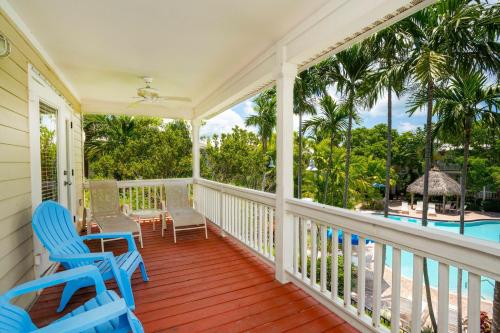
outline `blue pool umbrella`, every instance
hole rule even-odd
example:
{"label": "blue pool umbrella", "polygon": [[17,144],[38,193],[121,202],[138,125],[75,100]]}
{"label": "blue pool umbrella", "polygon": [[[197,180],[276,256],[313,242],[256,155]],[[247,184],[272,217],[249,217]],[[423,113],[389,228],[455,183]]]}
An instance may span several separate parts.
{"label": "blue pool umbrella", "polygon": [[[359,243],[359,236],[354,234],[352,234],[351,237],[351,241],[352,245],[358,245]],[[342,243],[343,241],[343,232],[340,230],[339,229],[338,235],[338,239],[339,243]],[[328,239],[332,237],[332,229],[328,229],[327,232]],[[365,240],[366,244],[373,243],[373,241],[368,239]]]}

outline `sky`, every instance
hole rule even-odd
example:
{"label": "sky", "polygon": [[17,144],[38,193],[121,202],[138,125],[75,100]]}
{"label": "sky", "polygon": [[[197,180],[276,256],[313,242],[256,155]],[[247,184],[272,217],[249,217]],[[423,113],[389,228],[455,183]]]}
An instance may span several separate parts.
{"label": "sky", "polygon": [[[247,100],[242,102],[212,118],[206,121],[200,132],[201,136],[209,136],[216,134],[229,133],[235,125],[246,129],[244,122],[247,117],[253,113],[253,97]],[[393,128],[397,129],[399,132],[412,131],[419,127],[423,127],[425,120],[425,110],[417,111],[411,118],[406,112],[406,108],[407,96],[400,99],[393,97]],[[363,110],[360,112],[361,124],[354,127],[362,126],[370,128],[378,124],[387,122],[387,97],[383,95],[371,110]],[[298,130],[298,117],[294,115],[294,129]],[[249,130],[256,132],[256,128],[248,127]],[[335,98],[333,91],[329,93]]]}

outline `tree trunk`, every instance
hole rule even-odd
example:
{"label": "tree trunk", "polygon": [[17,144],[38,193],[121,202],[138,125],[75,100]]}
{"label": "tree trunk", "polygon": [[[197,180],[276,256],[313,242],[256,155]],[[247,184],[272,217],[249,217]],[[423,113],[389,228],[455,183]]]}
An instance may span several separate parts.
{"label": "tree trunk", "polygon": [[[387,146],[386,169],[385,189],[384,204],[384,217],[388,217],[389,206],[390,188],[390,174],[392,151],[392,89],[390,85],[387,88],[387,137]],[[382,253],[382,266],[381,273],[383,278],[384,274],[386,258],[387,253],[387,249],[385,244],[383,244]]]}
{"label": "tree trunk", "polygon": [[332,166],[333,160],[333,150],[334,138],[333,133],[330,139],[329,156],[327,172],[325,179],[325,186],[324,190],[323,203],[326,204],[327,204],[327,199],[328,187],[328,183],[331,173]]}
{"label": "tree trunk", "polygon": [[302,141],[302,112],[300,109],[299,114],[299,119],[298,138],[299,142],[298,147],[298,160],[297,173],[298,171],[297,178],[297,198],[301,200],[302,194],[302,152],[303,148]]}
{"label": "tree trunk", "polygon": [[392,89],[389,85],[388,89],[387,102],[388,111],[387,109],[387,146],[386,169],[385,189],[384,208],[384,216],[387,217],[389,208],[390,186],[390,177],[392,145],[392,132],[391,134],[392,128]]}
{"label": "tree trunk", "polygon": [[[266,177],[267,170],[267,166],[266,164],[265,169],[263,175],[263,177],[261,185],[261,190],[264,191],[265,191]],[[268,155],[267,154],[267,139],[263,138],[262,139],[262,148],[264,156]],[[267,158],[266,161],[267,163]]]}
{"label": "tree trunk", "polygon": [[348,124],[346,143],[346,153],[345,176],[344,188],[343,197],[343,208],[347,208],[348,197],[349,181],[350,156],[351,154],[351,135],[352,137],[351,129],[352,131],[353,112],[352,108],[349,113]]}
{"label": "tree trunk", "polygon": [[[425,149],[425,165],[424,178],[423,199],[422,222],[422,226],[427,226],[428,204],[429,194],[428,196],[429,184],[429,175],[431,166],[432,134],[432,125],[433,103],[433,82],[431,80],[427,86],[427,99],[428,97],[427,106],[426,128]],[[426,294],[426,298],[428,306],[429,314],[434,332],[437,332],[437,324],[432,303],[432,297],[430,291],[429,279],[427,269],[427,261],[424,257],[424,278]]]}
{"label": "tree trunk", "polygon": [[[459,232],[462,236],[464,233],[465,208],[466,190],[466,184],[468,168],[469,149],[471,137],[472,123],[472,119],[466,118],[464,126],[465,128],[464,153],[464,159],[461,173],[460,186],[460,225]],[[458,274],[457,281],[457,328],[458,332],[462,332],[462,271],[459,267],[457,274]]]}
{"label": "tree trunk", "polygon": [[500,281],[495,281],[494,295],[493,304],[492,333],[500,333]]}

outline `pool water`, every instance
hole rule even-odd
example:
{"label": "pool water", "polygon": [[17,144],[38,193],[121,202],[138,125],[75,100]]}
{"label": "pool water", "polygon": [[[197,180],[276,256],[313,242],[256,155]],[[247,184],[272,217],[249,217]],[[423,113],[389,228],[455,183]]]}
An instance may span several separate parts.
{"label": "pool water", "polygon": [[[472,222],[466,222],[465,227],[465,235],[467,236],[500,243],[500,220],[479,220]],[[413,272],[413,254],[402,250],[401,255],[401,274],[406,277],[411,279]],[[494,280],[482,276],[481,281],[481,298],[488,300],[492,300],[494,291]],[[459,224],[456,222],[433,221],[429,220],[428,225],[430,227],[459,234]],[[429,281],[432,287],[438,287],[438,262],[432,260],[428,260]],[[450,292],[456,292],[457,278],[457,267],[450,267],[449,279]],[[404,223],[411,223],[420,224],[421,220],[416,218],[397,216],[389,216],[390,219],[396,221]],[[467,294],[468,273],[464,271],[462,279],[463,295],[466,296]],[[386,266],[392,267],[392,247],[387,246]]]}

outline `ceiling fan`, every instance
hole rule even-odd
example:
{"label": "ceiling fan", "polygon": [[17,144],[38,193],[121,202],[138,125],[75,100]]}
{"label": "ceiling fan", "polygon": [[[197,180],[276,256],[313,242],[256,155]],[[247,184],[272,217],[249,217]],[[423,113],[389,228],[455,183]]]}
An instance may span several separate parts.
{"label": "ceiling fan", "polygon": [[132,108],[136,107],[142,103],[156,103],[166,101],[189,102],[191,102],[191,99],[187,97],[169,96],[164,96],[160,95],[160,93],[157,89],[152,87],[153,77],[142,77],[143,81],[144,79],[145,86],[137,89],[137,96],[132,98],[140,99],[130,104],[129,104],[128,108]]}

